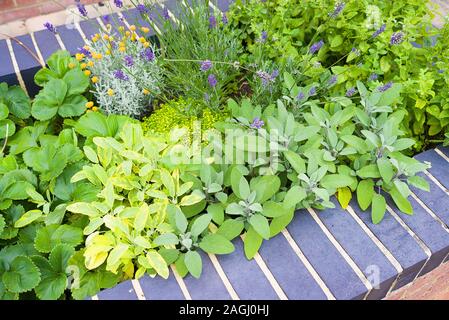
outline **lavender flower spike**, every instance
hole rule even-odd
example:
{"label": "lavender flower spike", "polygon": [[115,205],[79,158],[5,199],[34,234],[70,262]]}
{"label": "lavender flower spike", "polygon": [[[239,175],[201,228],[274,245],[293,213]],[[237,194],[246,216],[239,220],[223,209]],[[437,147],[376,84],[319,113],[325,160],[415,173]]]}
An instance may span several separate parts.
{"label": "lavender flower spike", "polygon": [[137,7],[136,7],[139,12],[139,13],[144,14],[149,12],[149,9],[143,4],[138,4]]}
{"label": "lavender flower spike", "polygon": [[300,92],[296,97],[296,99],[300,101],[301,100],[305,98],[305,97],[304,93]]}
{"label": "lavender flower spike", "polygon": [[124,62],[127,67],[132,67],[134,65],[134,61],[132,57],[133,56],[128,55],[124,57]]}
{"label": "lavender flower spike", "polygon": [[141,52],[141,58],[145,60],[146,61],[150,62],[154,60],[155,58],[155,56],[152,50],[153,49],[148,48]]}
{"label": "lavender flower spike", "polygon": [[356,94],[357,91],[355,87],[352,87],[347,90],[345,95],[347,96],[345,97],[351,97],[355,94]]}
{"label": "lavender flower spike", "polygon": [[122,8],[123,6],[123,1],[119,0],[114,0],[114,3],[117,8]]}
{"label": "lavender flower spike", "polygon": [[203,72],[210,70],[212,67],[212,62],[210,60],[206,60],[201,63],[200,71],[201,70]]}
{"label": "lavender flower spike", "polygon": [[87,17],[88,14],[86,8],[85,9],[85,5],[82,4],[77,1],[77,4],[76,5],[80,14],[84,17]]}
{"label": "lavender flower spike", "polygon": [[393,45],[397,45],[403,42],[404,38],[404,33],[400,31],[399,32],[393,33],[390,40],[390,44]]}
{"label": "lavender flower spike", "polygon": [[170,18],[169,12],[167,7],[164,7],[162,15],[165,20],[169,20]]}
{"label": "lavender flower spike", "polygon": [[378,75],[376,73],[372,73],[369,77],[368,80],[370,81],[374,81],[378,79]]}
{"label": "lavender flower spike", "polygon": [[208,82],[211,87],[215,87],[216,86],[218,81],[217,80],[215,76],[216,75],[210,74],[208,77]]}
{"label": "lavender flower spike", "polygon": [[324,41],[322,40],[319,41],[313,44],[310,48],[309,52],[312,54],[314,54],[320,50],[324,44]]}
{"label": "lavender flower spike", "polygon": [[228,23],[228,18],[225,11],[224,13],[223,11],[222,18],[222,23],[225,25],[229,24]]}
{"label": "lavender flower spike", "polygon": [[120,70],[117,70],[113,71],[113,76],[117,79],[125,81],[129,80],[129,77],[126,75],[125,75],[123,71],[119,69]]}
{"label": "lavender flower spike", "polygon": [[217,24],[216,17],[213,15],[212,14],[209,18],[209,28],[211,29],[215,28]]}
{"label": "lavender flower spike", "polygon": [[45,24],[44,22],[44,27],[49,31],[55,34],[57,33],[55,26],[51,23],[50,22],[46,22]]}
{"label": "lavender flower spike", "polygon": [[347,3],[341,2],[337,4],[336,4],[334,8],[334,11],[329,13],[329,16],[334,19],[335,18],[342,12],[346,4]]}
{"label": "lavender flower spike", "polygon": [[309,96],[314,96],[316,93],[316,87],[312,87],[309,91]]}
{"label": "lavender flower spike", "polygon": [[377,88],[379,92],[384,92],[388,90],[393,86],[393,82],[391,81],[386,84]]}
{"label": "lavender flower spike", "polygon": [[255,129],[259,129],[264,126],[264,121],[259,118],[260,117],[255,117],[253,121],[250,126],[251,128]]}
{"label": "lavender flower spike", "polygon": [[378,36],[386,30],[386,24],[383,24],[381,27],[372,34],[372,38],[376,38]]}

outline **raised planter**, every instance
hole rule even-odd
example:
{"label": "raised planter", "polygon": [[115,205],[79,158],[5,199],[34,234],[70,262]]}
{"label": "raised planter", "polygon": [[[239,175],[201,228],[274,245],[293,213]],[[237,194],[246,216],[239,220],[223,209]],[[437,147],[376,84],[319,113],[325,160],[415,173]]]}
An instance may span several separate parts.
{"label": "raised planter", "polygon": [[[168,280],[146,276],[138,280],[124,282],[112,289],[102,291],[91,299],[318,299],[381,299],[389,292],[410,283],[417,277],[427,273],[448,259],[449,249],[449,148],[443,147],[416,155],[417,159],[430,162],[433,166],[423,176],[430,184],[430,194],[413,188],[411,200],[414,210],[414,216],[403,215],[390,201],[387,214],[380,224],[374,226],[368,212],[362,212],[354,199],[345,211],[338,204],[336,209],[322,211],[300,210],[286,230],[263,244],[258,255],[251,261],[245,260],[241,238],[235,241],[236,252],[225,256],[203,255],[203,272],[199,281],[189,275],[183,279],[172,272]],[[16,38],[30,48],[37,57],[45,60],[51,53],[60,48],[67,49],[73,54],[84,44],[84,40],[98,31],[99,19],[77,23],[73,28],[59,27],[57,36],[45,30]],[[0,40],[0,82],[6,81],[10,85],[19,84],[25,87],[31,97],[38,91],[32,78],[40,65],[25,48],[13,40]],[[138,23],[146,25],[135,8],[115,17],[128,24]],[[220,10],[227,10],[230,1],[219,1]],[[175,1],[168,1],[165,5],[172,11],[175,7]]]}

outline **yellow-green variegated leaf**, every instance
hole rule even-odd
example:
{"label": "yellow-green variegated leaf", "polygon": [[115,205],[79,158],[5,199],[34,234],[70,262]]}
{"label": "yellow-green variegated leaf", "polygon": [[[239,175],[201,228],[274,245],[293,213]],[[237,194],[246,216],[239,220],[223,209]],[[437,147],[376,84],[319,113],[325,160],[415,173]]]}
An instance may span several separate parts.
{"label": "yellow-green variegated leaf", "polygon": [[153,250],[149,251],[148,250],[147,257],[148,261],[151,266],[159,275],[165,279],[169,278],[169,270],[167,265],[165,261],[161,255],[157,252]]}

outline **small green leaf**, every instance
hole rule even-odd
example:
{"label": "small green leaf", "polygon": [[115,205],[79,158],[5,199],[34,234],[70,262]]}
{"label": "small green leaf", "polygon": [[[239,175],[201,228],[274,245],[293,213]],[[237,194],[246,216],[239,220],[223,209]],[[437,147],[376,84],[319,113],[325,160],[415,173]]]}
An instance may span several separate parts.
{"label": "small green leaf", "polygon": [[260,214],[254,214],[254,215],[250,217],[248,221],[249,223],[260,236],[265,239],[268,240],[270,236],[270,230],[268,221],[265,217]]}
{"label": "small green leaf", "polygon": [[227,220],[223,222],[221,226],[218,228],[217,233],[223,236],[228,240],[232,240],[241,234],[242,230],[244,229],[244,225],[243,221],[238,220],[234,219],[227,219]]}
{"label": "small green leaf", "polygon": [[25,213],[15,222],[14,227],[17,228],[21,228],[30,224],[41,217],[42,217],[43,214],[41,210],[34,209],[36,210],[31,210]]}
{"label": "small green leaf", "polygon": [[146,256],[148,260],[149,263],[152,267],[159,275],[165,279],[169,278],[169,270],[167,265],[163,257],[157,252],[153,250],[149,250]]}
{"label": "small green leaf", "polygon": [[155,238],[153,242],[154,244],[159,246],[166,245],[176,245],[179,243],[179,239],[178,238],[175,234],[171,233],[160,234],[157,238]]}
{"label": "small green leaf", "polygon": [[389,192],[392,198],[399,209],[400,210],[404,213],[411,215],[413,214],[413,208],[411,204],[398,190],[395,186]]}
{"label": "small green leaf", "polygon": [[207,228],[211,221],[211,216],[207,214],[203,214],[194,221],[190,230],[192,236],[196,237],[198,236]]}
{"label": "small green leaf", "polygon": [[223,223],[224,217],[224,210],[223,206],[217,203],[213,203],[215,204],[211,204],[207,207],[207,211],[209,215],[211,215],[213,221],[220,225],[221,224]]}
{"label": "small green leaf", "polygon": [[84,152],[86,156],[90,161],[94,163],[98,163],[99,161],[96,153],[92,148],[88,146],[84,146],[83,149]]}
{"label": "small green leaf", "polygon": [[341,188],[337,189],[337,198],[342,208],[345,209],[348,207],[349,203],[352,198],[352,193],[350,189],[347,187],[343,187],[345,188]]}
{"label": "small green leaf", "polygon": [[371,214],[372,216],[372,220],[374,224],[378,224],[383,218],[385,214],[386,208],[386,203],[385,199],[382,195],[375,193],[372,198],[372,210]]}
{"label": "small green leaf", "polygon": [[199,245],[201,249],[202,249],[206,252],[216,254],[228,254],[234,251],[234,246],[227,238],[222,235],[218,234],[209,234],[203,238]]}
{"label": "small green leaf", "polygon": [[363,211],[367,209],[370,205],[374,195],[374,184],[373,180],[369,179],[364,180],[360,181],[357,187],[357,200],[360,207]]}
{"label": "small green leaf", "polygon": [[22,256],[17,256],[12,262],[8,270],[3,274],[2,279],[5,286],[10,292],[16,293],[20,293],[28,291],[32,289],[39,284],[40,280],[40,274],[39,270],[29,257]]}
{"label": "small green leaf", "polygon": [[54,247],[49,256],[49,261],[52,267],[56,272],[65,273],[68,265],[69,260],[73,255],[75,251],[73,247],[67,244],[59,244]]}
{"label": "small green leaf", "polygon": [[202,270],[202,260],[200,255],[195,251],[189,251],[185,254],[184,258],[184,262],[187,269],[192,275],[193,277],[198,278],[201,276]]}
{"label": "small green leaf", "polygon": [[263,241],[263,239],[255,230],[252,226],[250,226],[244,237],[244,247],[245,255],[247,259],[251,259],[255,256],[259,249]]}
{"label": "small green leaf", "polygon": [[413,177],[408,177],[407,182],[411,185],[415,187],[425,191],[430,192],[430,186],[428,182],[423,178],[419,176],[411,176]]}
{"label": "small green leaf", "polygon": [[388,183],[390,182],[394,175],[394,171],[393,166],[389,160],[384,158],[379,158],[378,160],[377,158],[377,163],[380,175],[385,182]]}

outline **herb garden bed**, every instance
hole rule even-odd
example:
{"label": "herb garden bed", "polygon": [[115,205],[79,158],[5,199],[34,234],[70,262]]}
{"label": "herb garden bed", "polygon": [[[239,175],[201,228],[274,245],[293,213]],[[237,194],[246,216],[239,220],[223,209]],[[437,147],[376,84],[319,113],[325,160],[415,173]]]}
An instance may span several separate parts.
{"label": "herb garden bed", "polygon": [[[21,246],[24,252],[32,251],[28,246],[30,241],[39,252],[39,256],[29,253],[32,260],[24,262],[39,266],[41,277],[46,277],[45,268],[56,268],[54,260],[59,257],[66,263],[70,260],[79,267],[83,265],[83,254],[67,245],[70,243],[51,238],[56,233],[51,227],[59,221],[59,224],[69,212],[76,217],[76,213],[88,217],[88,222],[74,217],[70,225],[79,229],[84,228],[85,241],[92,245],[95,233],[104,222],[119,238],[124,227],[113,218],[97,220],[99,212],[103,210],[101,199],[112,208],[117,201],[126,206],[122,194],[129,198],[130,203],[139,203],[141,211],[134,213],[135,205],[130,205],[125,210],[116,204],[113,215],[124,215],[124,220],[145,210],[168,211],[168,221],[159,232],[160,255],[156,250],[148,250],[147,261],[141,261],[138,252],[133,261],[125,257],[129,246],[119,241],[112,246],[106,236],[101,241],[107,241],[97,246],[108,246],[112,250],[107,261],[109,273],[116,273],[120,265],[120,271],[123,274],[119,281],[103,269],[108,252],[89,257],[84,253],[86,269],[81,281],[82,290],[75,294],[80,299],[90,296],[92,299],[381,299],[390,292],[409,283],[417,277],[425,274],[449,259],[449,148],[442,146],[419,153],[414,158],[416,162],[402,154],[401,151],[416,148],[421,150],[423,144],[428,144],[428,140],[418,146],[410,138],[396,138],[402,134],[398,127],[405,115],[393,113],[389,105],[395,105],[400,97],[401,85],[390,82],[368,89],[359,81],[354,80],[360,75],[353,76],[354,87],[347,88],[346,97],[336,97],[326,106],[332,117],[318,110],[319,103],[311,105],[312,113],[304,117],[309,127],[291,123],[294,119],[281,102],[276,107],[262,113],[258,105],[276,95],[295,106],[294,100],[311,99],[316,94],[316,86],[309,84],[304,87],[297,86],[293,78],[299,74],[292,75],[286,71],[282,75],[276,74],[280,72],[258,60],[252,64],[267,67],[267,72],[257,71],[257,78],[263,83],[259,89],[277,90],[273,84],[278,76],[283,78],[283,95],[280,92],[260,93],[256,89],[251,91],[253,101],[242,100],[225,91],[241,92],[254,84],[250,80],[239,83],[240,91],[232,87],[222,90],[239,102],[229,102],[227,111],[223,112],[225,118],[230,113],[238,124],[231,121],[233,126],[240,125],[256,131],[269,124],[286,135],[289,127],[298,125],[294,136],[302,143],[294,152],[282,149],[282,163],[274,171],[278,170],[281,180],[270,171],[262,171],[251,179],[251,174],[241,168],[229,170],[224,174],[202,168],[197,176],[187,170],[180,175],[185,185],[204,184],[205,196],[194,191],[180,200],[171,211],[166,207],[156,209],[150,206],[167,196],[161,195],[162,189],[170,195],[171,202],[178,197],[177,190],[172,196],[171,183],[179,183],[179,171],[172,162],[165,163],[162,155],[154,161],[167,167],[161,170],[161,190],[146,190],[155,203],[141,205],[138,200],[139,195],[130,192],[125,195],[124,190],[129,190],[127,183],[135,185],[137,180],[116,181],[117,185],[102,182],[95,183],[103,178],[97,173],[97,178],[92,178],[90,170],[100,164],[105,167],[105,175],[130,161],[140,168],[121,168],[128,174],[137,176],[137,170],[153,170],[141,165],[150,161],[142,158],[148,156],[141,149],[130,150],[138,145],[142,127],[135,122],[124,124],[127,121],[117,116],[112,124],[92,111],[76,120],[80,114],[75,115],[63,102],[53,116],[49,117],[46,110],[38,110],[39,96],[43,97],[47,81],[54,81],[55,75],[39,71],[43,66],[39,63],[49,59],[50,72],[69,73],[68,69],[87,69],[77,65],[83,61],[101,60],[101,54],[92,53],[91,60],[85,58],[91,54],[88,48],[80,51],[86,42],[96,38],[104,23],[111,23],[109,34],[119,33],[128,28],[132,33],[135,24],[142,27],[148,41],[158,42],[154,37],[158,30],[166,28],[167,21],[175,23],[182,18],[175,0],[154,6],[151,12],[143,7],[108,16],[106,22],[104,19],[85,20],[71,28],[58,27],[56,34],[46,30],[18,37],[17,40],[0,40],[0,82],[6,82],[9,86],[20,85],[32,98],[37,94],[31,112],[34,117],[42,122],[57,117],[66,118],[64,124],[55,120],[54,127],[65,126],[73,129],[85,142],[83,168],[64,170],[64,174],[52,176],[52,169],[32,162],[32,156],[43,157],[42,152],[23,156],[26,165],[39,173],[39,180],[48,181],[49,188],[54,188],[55,184],[64,190],[68,183],[86,183],[82,187],[98,193],[90,195],[79,195],[80,198],[89,200],[75,200],[75,190],[71,190],[72,194],[54,191],[54,197],[47,192],[46,197],[53,197],[51,202],[35,191],[27,190],[28,195],[16,198],[14,201],[26,200],[49,212],[31,217],[41,210],[30,210],[19,218],[16,213],[14,222],[17,229],[29,225],[22,230],[16,243],[8,248],[12,248],[10,253],[5,246],[3,255],[0,253],[0,274],[9,274],[4,278],[11,290],[7,290],[0,280],[0,298],[17,298],[18,294],[31,289],[16,288],[8,281],[14,268],[12,256],[24,259],[24,253],[18,254],[12,252]],[[347,135],[340,140],[340,150],[336,142],[333,148],[337,155],[332,154],[317,155],[305,149],[309,143],[319,151],[329,141],[314,143],[315,132],[325,136],[323,127],[333,131],[332,125],[326,127],[329,122],[336,122],[335,128]],[[240,35],[254,56],[267,54],[272,58],[277,54],[272,52],[257,51],[257,44],[268,40],[265,30],[261,32],[260,38],[248,40],[256,31],[250,28],[248,22],[237,15],[235,25],[242,23],[246,28]],[[305,150],[310,167],[315,159],[320,166],[328,168],[321,182],[319,181],[306,192],[300,187],[298,178],[302,174],[311,176],[322,169],[306,169],[306,162],[298,155]],[[209,28],[216,28],[218,24],[228,25],[227,17],[223,16],[223,21],[217,22],[219,11],[227,12],[231,1],[220,0],[208,6],[213,18],[208,18]],[[359,91],[364,109],[374,108],[379,110],[367,113],[376,120],[365,126],[361,107],[348,116],[346,110],[353,106],[349,98]],[[366,142],[355,135],[355,127],[362,124],[366,127],[375,128],[382,135],[384,131],[394,136],[393,142],[387,142],[369,132],[362,135]],[[48,139],[66,145],[68,140],[75,139],[74,146],[79,142],[64,129],[58,137],[39,137],[41,145]],[[259,205],[247,220],[227,219],[228,225],[224,223],[224,215],[231,217],[246,210],[252,205]],[[201,261],[199,269],[184,261],[179,262],[178,254],[187,256],[190,251],[199,256]],[[100,108],[103,107],[107,114],[117,106],[101,104],[116,93],[110,88],[104,96],[95,96]],[[337,76],[331,76],[328,70],[322,71],[326,76],[319,78],[328,92],[337,82]],[[264,210],[271,223],[266,237],[264,231],[264,222],[250,222],[252,216],[263,216],[257,212]],[[81,92],[93,99],[91,94],[77,89],[76,84],[82,87],[83,78],[66,80],[68,87],[66,91]],[[23,147],[17,141],[23,137],[12,136],[12,140],[5,142],[13,156],[24,151],[16,151]],[[198,245],[202,250],[189,247],[183,236],[198,233]],[[22,165],[15,163],[13,166],[8,157],[0,163],[0,177],[6,177],[8,167]],[[200,62],[199,72],[208,72],[217,61],[193,61],[197,64]],[[157,155],[163,148],[158,143],[164,144],[167,140],[151,141],[145,148],[150,148]],[[220,105],[223,102],[216,91],[205,97],[207,103]],[[310,46],[310,56],[318,55],[325,42],[317,41]],[[404,35],[400,31],[391,35],[391,47],[402,42]],[[345,6],[339,7],[338,2],[329,14],[329,19],[337,19]],[[36,287],[35,291],[39,298],[56,298],[44,289]],[[142,126],[145,130],[153,125],[163,127],[166,124],[156,119],[153,122],[145,120]],[[211,73],[205,82],[206,87],[216,88],[217,80]],[[204,198],[211,202],[206,214],[204,213],[206,205],[198,211],[195,207]],[[435,115],[429,110],[429,126],[443,130],[443,124],[436,124],[432,117]],[[20,119],[24,119],[10,106],[17,127],[24,126]],[[355,49],[345,56],[349,62],[362,54]],[[150,229],[148,216],[141,227],[134,221],[134,229]],[[114,71],[115,79],[129,81],[128,75]],[[148,62],[154,62],[153,51],[150,58],[148,50],[140,57]],[[361,161],[350,168],[340,163],[337,171],[335,163]],[[137,64],[136,56],[124,60],[129,67]],[[394,63],[385,59],[380,68],[386,75],[389,72],[385,64]],[[373,164],[362,153],[376,152]],[[62,48],[77,58],[76,60],[62,53],[53,54]],[[144,88],[144,95],[153,94],[158,88]],[[146,247],[145,237],[135,238],[136,243]],[[54,154],[52,150],[45,150],[56,162],[59,148]],[[293,56],[297,50],[288,45],[285,51]],[[194,215],[200,216],[190,224],[187,232],[187,220],[184,215],[190,220]],[[48,245],[43,245],[43,230],[48,233]],[[86,75],[91,78],[92,83],[97,83],[96,76],[89,71]],[[243,67],[237,62],[231,62],[228,69]],[[219,115],[213,115],[214,122],[219,124],[223,121]],[[104,126],[107,133],[97,134],[102,128],[96,128],[96,120],[100,127]],[[2,197],[2,210],[11,210]],[[71,285],[79,285],[76,273],[71,273],[75,281]],[[151,21],[144,20],[142,13],[149,13]],[[382,146],[368,151],[370,143]],[[381,26],[374,37],[385,31],[385,26]],[[369,214],[365,210],[372,204],[374,213]],[[261,204],[253,202],[249,189]],[[58,208],[64,204],[63,212],[60,218]],[[352,155],[360,155],[360,160],[353,161]],[[279,185],[272,195],[268,189]],[[52,128],[37,129],[35,126],[32,130],[59,130]],[[95,294],[100,288],[115,286]],[[263,166],[267,163],[253,163],[254,167]],[[389,159],[388,164],[381,165],[381,160]],[[76,151],[70,150],[72,156],[79,157]],[[263,180],[259,178],[266,176],[277,178]],[[217,183],[220,191],[211,191]],[[147,48],[145,39],[137,38]],[[337,47],[343,44],[332,42],[332,47]],[[314,61],[314,67],[320,68],[318,60]],[[385,113],[385,118],[371,115]],[[33,236],[39,235],[41,241],[33,240]],[[178,251],[175,258],[172,258],[174,248]],[[32,148],[38,148],[37,137]],[[224,237],[224,243],[213,242]],[[369,200],[365,200],[364,193],[370,194]],[[89,288],[89,281],[98,283]],[[357,198],[351,196],[351,192],[357,192]],[[354,128],[346,123],[354,121]],[[93,71],[98,61],[92,62]],[[287,222],[282,217],[292,216]],[[148,270],[153,276],[143,275]],[[110,49],[120,50],[122,45]],[[245,58],[251,61],[250,52]],[[178,99],[177,105],[186,102]],[[135,272],[134,263],[140,266]],[[66,171],[70,171],[70,177],[65,176]],[[419,132],[410,134],[421,137]],[[233,194],[228,196],[221,189]],[[328,107],[332,103],[340,107]],[[123,258],[123,266],[117,262]],[[126,280],[134,276],[140,279]],[[176,229],[175,243],[172,238]],[[81,245],[75,240],[73,246]],[[278,211],[289,211],[282,215]],[[63,256],[71,254],[65,261]],[[16,276],[23,277],[18,270]],[[245,239],[252,238],[253,244]],[[279,50],[279,47],[273,47],[273,51]],[[294,206],[287,206],[289,200]],[[28,224],[37,221],[39,225]],[[205,236],[201,242],[199,239],[201,235]],[[114,156],[106,156],[109,151]],[[254,13],[257,19],[260,12]],[[116,259],[111,258],[113,251]],[[95,47],[95,41],[89,43]],[[232,83],[235,79],[226,79]],[[268,228],[268,219],[264,217]],[[122,248],[121,256],[117,252]],[[92,105],[85,104],[93,110]],[[180,211],[183,218],[178,217]],[[157,245],[149,245],[147,249]],[[375,122],[384,123],[380,126]],[[147,235],[152,239],[148,230]]]}

